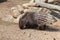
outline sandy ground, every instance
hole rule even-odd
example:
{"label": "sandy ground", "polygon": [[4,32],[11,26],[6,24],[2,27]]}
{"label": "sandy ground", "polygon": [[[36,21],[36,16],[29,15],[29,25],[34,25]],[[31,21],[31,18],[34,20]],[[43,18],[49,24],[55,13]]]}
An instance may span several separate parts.
{"label": "sandy ground", "polygon": [[[55,31],[54,29],[54,31],[50,29],[44,30],[31,29],[27,29],[21,30],[18,25],[18,24],[11,23],[2,21],[0,19],[0,40],[60,40],[60,31]],[[1,15],[0,13],[0,18],[4,16],[4,15],[9,13],[9,8],[10,8],[17,5],[17,4],[21,4],[29,1],[27,0],[8,0],[7,2],[1,3],[0,4],[0,10],[2,13]]]}

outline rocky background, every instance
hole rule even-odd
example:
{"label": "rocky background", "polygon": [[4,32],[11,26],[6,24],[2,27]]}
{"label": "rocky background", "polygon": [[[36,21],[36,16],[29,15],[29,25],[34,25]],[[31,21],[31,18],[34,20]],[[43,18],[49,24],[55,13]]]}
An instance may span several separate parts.
{"label": "rocky background", "polygon": [[[20,29],[18,24],[14,23],[13,21],[15,20],[14,18],[16,18],[16,16],[15,17],[14,16],[12,17],[11,15],[11,7],[13,10],[14,8],[12,8],[12,7],[16,7],[16,5],[21,5],[30,1],[30,0],[8,0],[4,2],[4,1],[0,3],[0,40],[60,40],[60,31],[59,31],[49,28],[45,30],[37,30],[37,29],[34,29],[32,28],[32,29],[24,29],[24,30],[22,30]],[[38,9],[38,8],[34,8],[34,9]],[[13,14],[15,11],[13,11]],[[26,10],[24,12],[26,12]],[[17,11],[16,12],[18,13]],[[19,7],[19,6],[18,6]],[[31,8],[32,9],[32,8]],[[14,17],[14,18],[13,18]],[[16,21],[15,22],[16,22]]]}

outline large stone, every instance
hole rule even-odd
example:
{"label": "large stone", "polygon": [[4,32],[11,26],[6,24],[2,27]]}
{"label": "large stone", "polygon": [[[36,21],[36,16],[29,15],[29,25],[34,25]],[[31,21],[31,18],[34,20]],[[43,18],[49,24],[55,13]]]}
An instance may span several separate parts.
{"label": "large stone", "polygon": [[30,3],[39,2],[46,2],[48,0],[31,0]]}
{"label": "large stone", "polygon": [[31,0],[30,3],[33,3],[36,2],[34,3],[45,2],[43,3],[48,2],[49,3],[60,2],[59,0]]}
{"label": "large stone", "polygon": [[54,3],[58,1],[59,0],[48,0],[48,3]]}
{"label": "large stone", "polygon": [[39,6],[35,3],[26,3],[22,5],[24,8],[32,7]]}
{"label": "large stone", "polygon": [[29,12],[35,12],[40,9],[42,8],[34,7],[29,7],[29,8],[24,10],[24,13]]}

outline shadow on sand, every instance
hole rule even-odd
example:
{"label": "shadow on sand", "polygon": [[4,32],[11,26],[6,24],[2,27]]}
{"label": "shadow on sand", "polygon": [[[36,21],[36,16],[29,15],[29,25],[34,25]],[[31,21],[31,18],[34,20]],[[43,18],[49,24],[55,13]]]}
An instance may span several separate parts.
{"label": "shadow on sand", "polygon": [[45,29],[38,29],[35,27],[28,27],[22,30],[28,29],[39,30],[46,31],[55,32],[59,32],[60,30],[55,28],[49,27],[48,27]]}
{"label": "shadow on sand", "polygon": [[0,3],[6,2],[8,0],[0,0]]}

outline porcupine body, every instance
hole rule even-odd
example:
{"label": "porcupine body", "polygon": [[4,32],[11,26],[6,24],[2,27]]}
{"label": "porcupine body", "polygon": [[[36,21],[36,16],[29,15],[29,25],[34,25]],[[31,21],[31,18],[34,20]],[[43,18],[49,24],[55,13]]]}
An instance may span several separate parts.
{"label": "porcupine body", "polygon": [[[42,11],[39,11],[35,12],[26,12],[24,16],[19,20],[19,26],[22,30],[23,29],[27,27],[30,26],[28,27],[34,27],[35,26],[39,29],[45,29],[47,25],[49,25],[53,23],[54,22],[53,17],[53,16],[48,13],[45,12],[45,13]],[[27,25],[28,25],[28,26],[27,26]]]}

